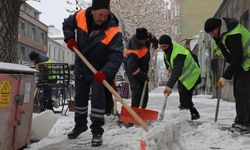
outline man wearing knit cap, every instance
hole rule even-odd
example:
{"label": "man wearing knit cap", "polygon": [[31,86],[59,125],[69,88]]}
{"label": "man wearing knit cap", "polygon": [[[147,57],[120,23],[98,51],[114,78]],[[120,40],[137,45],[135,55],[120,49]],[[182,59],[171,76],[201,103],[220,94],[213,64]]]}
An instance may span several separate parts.
{"label": "man wearing knit cap", "polygon": [[64,41],[66,42],[69,49],[74,52],[74,48],[78,49],[94,67],[97,71],[97,73],[93,74],[77,55],[75,59],[75,66],[74,68],[76,93],[75,98],[76,105],[75,110],[75,127],[68,135],[68,139],[74,139],[84,132],[88,129],[87,122],[89,97],[90,94],[91,104],[90,119],[92,123],[90,126],[93,137],[91,142],[92,146],[98,146],[102,145],[102,137],[104,130],[102,127],[104,124],[104,119],[106,100],[105,86],[103,85],[103,81],[106,80],[111,83],[112,83],[115,76],[123,60],[123,44],[121,31],[118,20],[110,10],[110,0],[92,0],[92,7],[90,7],[85,10],[80,10],[66,18],[63,23],[63,30],[65,38]]}
{"label": "man wearing knit cap", "polygon": [[192,101],[192,94],[195,87],[197,85],[200,83],[200,70],[199,66],[195,60],[192,56],[191,52],[182,46],[173,41],[172,40],[170,36],[166,35],[162,35],[159,39],[159,43],[162,50],[163,50],[164,58],[165,65],[168,70],[171,70],[171,74],[164,91],[164,94],[168,96],[172,93],[172,89],[177,81],[178,81],[178,88],[180,100],[180,107],[179,105],[180,110],[187,109],[189,109],[191,116],[191,120],[195,120],[200,118],[200,116]]}
{"label": "man wearing knit cap", "polygon": [[225,61],[229,63],[229,65],[224,72],[221,78],[218,80],[217,85],[220,88],[224,87],[226,80],[231,80],[233,77],[234,81],[233,83],[234,89],[234,94],[236,106],[236,117],[232,125],[232,129],[238,131],[242,133],[249,133],[250,131],[250,83],[250,33],[247,29],[240,25],[236,19],[228,18],[208,18],[205,23],[204,30],[214,39],[215,43],[215,54],[225,59]]}
{"label": "man wearing knit cap", "polygon": [[46,110],[47,109],[51,110],[54,112],[53,106],[52,93],[52,88],[47,84],[50,84],[55,83],[57,79],[55,75],[48,75],[50,74],[47,68],[49,68],[52,66],[46,64],[49,64],[54,63],[52,59],[48,58],[47,56],[34,51],[31,51],[31,53],[29,55],[30,60],[34,63],[35,67],[39,72],[38,84],[40,82],[47,83],[42,86],[38,87],[42,89],[43,93],[40,102],[39,100],[40,104],[39,109],[41,112]]}
{"label": "man wearing knit cap", "polygon": [[[131,37],[126,45],[124,67],[130,83],[130,86],[132,94],[132,98],[131,107],[139,107],[141,98],[142,97],[143,89],[145,82],[149,80],[148,77],[147,73],[149,68],[150,54],[150,50],[151,44],[154,49],[158,49],[158,41],[152,33],[148,32],[146,28],[137,28],[136,30],[136,34]],[[147,107],[148,99],[148,85],[146,84],[145,94],[143,99],[142,108],[146,108]]]}

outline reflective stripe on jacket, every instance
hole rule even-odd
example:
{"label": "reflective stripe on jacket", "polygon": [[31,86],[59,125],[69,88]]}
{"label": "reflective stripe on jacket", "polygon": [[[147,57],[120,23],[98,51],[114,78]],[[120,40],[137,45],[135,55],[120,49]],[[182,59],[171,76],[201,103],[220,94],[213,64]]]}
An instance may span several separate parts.
{"label": "reflective stripe on jacket", "polygon": [[[87,33],[88,31],[86,17],[86,11],[84,10],[80,10],[76,15],[77,26],[83,30],[83,31]],[[115,26],[117,27],[111,27],[104,31],[106,36],[105,37],[101,42],[106,45],[108,45],[115,35],[119,32],[121,32],[121,30],[119,26]]]}
{"label": "reflective stripe on jacket", "polygon": [[140,49],[130,50],[132,49],[126,49],[125,52],[125,58],[127,58],[128,54],[131,54],[132,53],[138,56],[139,59],[145,56],[148,52],[148,48],[144,47]]}
{"label": "reflective stripe on jacket", "polygon": [[148,48],[146,47],[141,47],[143,48],[133,49],[128,49],[130,48],[125,49],[124,55],[125,59],[124,61],[124,65],[128,78],[130,81],[137,80],[134,76],[135,74],[135,72],[144,71],[142,72],[146,73],[148,72],[149,64],[148,65],[150,58],[150,52]]}
{"label": "reflective stripe on jacket", "polygon": [[136,83],[138,80],[138,78],[136,78],[136,74],[142,72],[140,73],[146,74],[148,73],[150,57],[150,50],[151,40],[147,41],[146,45],[142,46],[136,38],[136,37],[137,36],[133,35],[126,44],[126,48],[124,52],[124,56],[125,58],[124,63],[124,67],[129,80],[131,82],[135,81]]}

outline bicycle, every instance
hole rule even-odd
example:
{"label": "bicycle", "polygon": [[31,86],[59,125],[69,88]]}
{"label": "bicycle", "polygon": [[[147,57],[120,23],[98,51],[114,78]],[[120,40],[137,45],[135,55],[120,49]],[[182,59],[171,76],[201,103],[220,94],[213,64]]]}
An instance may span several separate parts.
{"label": "bicycle", "polygon": [[[36,77],[37,77],[37,88],[35,93],[34,106],[34,112],[40,112],[44,111],[49,108],[53,110],[55,114],[56,113],[63,113],[64,109],[64,106],[68,104],[66,100],[68,97],[71,101],[71,94],[74,89],[73,86],[70,86],[71,74],[70,75],[69,65],[65,63],[51,63],[49,64],[39,64],[38,68],[39,72]],[[59,111],[56,111],[53,109],[61,107],[63,108]],[[52,93],[48,95],[48,90]],[[67,110],[66,108],[65,115],[66,115]],[[50,77],[54,77],[53,79]],[[43,97],[48,96],[46,98]]]}

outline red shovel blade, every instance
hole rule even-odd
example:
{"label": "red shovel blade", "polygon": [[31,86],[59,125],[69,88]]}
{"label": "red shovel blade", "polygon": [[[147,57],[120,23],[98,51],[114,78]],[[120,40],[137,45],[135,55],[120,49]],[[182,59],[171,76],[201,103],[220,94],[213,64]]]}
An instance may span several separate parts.
{"label": "red shovel blade", "polygon": [[[145,109],[133,107],[132,108],[138,115],[143,121],[154,121],[158,119],[158,112],[156,111]],[[138,124],[136,120],[135,120],[133,116],[131,116],[129,112],[128,112],[122,105],[121,110],[119,121],[125,123],[127,123]]]}

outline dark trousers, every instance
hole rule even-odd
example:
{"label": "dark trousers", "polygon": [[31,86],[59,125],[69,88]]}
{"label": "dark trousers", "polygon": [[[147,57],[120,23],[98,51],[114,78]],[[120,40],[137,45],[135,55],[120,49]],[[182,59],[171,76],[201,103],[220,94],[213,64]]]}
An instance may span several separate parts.
{"label": "dark trousers", "polygon": [[[48,85],[44,85],[42,86],[43,90],[43,95],[42,100],[41,104],[42,103],[41,111],[43,111],[47,109],[54,111],[53,109],[52,94],[52,89],[53,91],[52,87],[51,87]],[[48,80],[48,83],[51,84],[55,83],[57,82],[56,78],[55,80]]]}
{"label": "dark trousers", "polygon": [[189,109],[193,107],[194,105],[192,101],[192,98],[194,87],[192,89],[188,90],[187,89],[181,82],[178,82],[178,87],[179,95],[180,107],[185,109]]}
{"label": "dark trousers", "polygon": [[[132,100],[131,107],[139,107],[142,94],[144,85],[144,82],[142,82],[132,81],[131,83],[130,81],[130,86],[132,94]],[[142,108],[146,108],[147,107],[148,99],[148,84],[147,84],[144,97],[143,102]]]}
{"label": "dark trousers", "polygon": [[250,126],[250,71],[245,72],[239,73],[239,74],[234,76],[234,93],[236,108],[236,115],[235,122]]}
{"label": "dark trousers", "polygon": [[111,114],[113,111],[114,107],[114,103],[113,98],[111,92],[109,92],[109,91],[106,87],[105,90],[105,101],[106,103],[105,114]]}
{"label": "dark trousers", "polygon": [[43,87],[43,95],[41,103],[42,103],[41,111],[45,111],[46,109],[53,110],[52,97],[52,88],[46,85],[46,86]]}
{"label": "dark trousers", "polygon": [[105,89],[104,85],[98,83],[94,80],[84,79],[80,76],[76,76],[75,85],[75,91],[76,89],[75,97],[75,101],[76,105],[75,110],[75,120],[76,126],[87,127],[88,105],[90,90],[91,87],[91,108],[90,119],[92,122],[91,126],[90,126],[92,134],[94,135],[99,134],[103,134],[104,131],[102,127],[104,124],[105,104]]}

